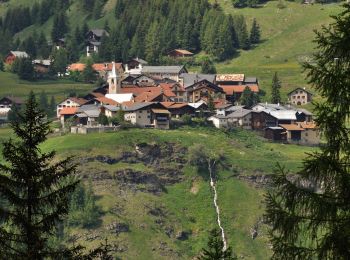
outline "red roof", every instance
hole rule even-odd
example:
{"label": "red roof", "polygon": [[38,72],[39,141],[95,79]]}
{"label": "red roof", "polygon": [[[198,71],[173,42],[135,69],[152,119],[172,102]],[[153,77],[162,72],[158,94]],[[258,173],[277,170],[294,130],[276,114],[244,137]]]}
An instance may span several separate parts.
{"label": "red roof", "polygon": [[172,51],[170,51],[170,53],[177,52],[184,55],[193,55],[193,53],[187,50],[181,49],[176,49]]}
{"label": "red roof", "polygon": [[78,105],[83,105],[88,102],[87,100],[83,98],[71,97],[69,98],[68,99],[74,102],[80,104]]}
{"label": "red roof", "polygon": [[60,115],[74,115],[78,109],[77,107],[64,107],[66,108],[62,108],[59,112]]}
{"label": "red roof", "polygon": [[103,96],[104,97],[98,97],[94,99],[105,105],[118,105],[119,103],[111,99],[107,98]]}
{"label": "red roof", "polygon": [[[96,63],[92,65],[93,69],[98,72],[101,71],[111,71],[112,69],[112,63]],[[69,71],[78,71],[82,72],[85,68],[86,65],[82,63],[74,63],[68,66],[68,68]],[[122,63],[115,63],[116,69],[119,70],[122,68]]]}
{"label": "red roof", "polygon": [[165,107],[169,109],[176,108],[180,108],[184,107],[188,105],[188,103],[180,102],[161,102],[161,104]]}
{"label": "red roof", "polygon": [[68,66],[68,68],[69,71],[80,71],[80,72],[84,70],[85,66],[85,64],[81,63],[74,63]]}
{"label": "red roof", "polygon": [[164,95],[168,97],[173,97],[177,96],[166,86],[163,86],[163,88],[160,84],[158,87],[123,87],[121,90],[122,93],[132,93],[136,96],[137,96],[145,92],[159,93],[160,94],[163,90]]}
{"label": "red roof", "polygon": [[135,98],[135,102],[151,102],[155,100],[155,99],[161,95],[162,95],[161,91],[152,91],[148,92],[144,92],[140,94],[136,97]]}
{"label": "red roof", "polygon": [[246,87],[248,87],[250,88],[252,92],[259,92],[259,86],[257,85],[220,85],[220,86],[224,91],[226,94],[227,95],[233,95],[233,93],[242,93]]}

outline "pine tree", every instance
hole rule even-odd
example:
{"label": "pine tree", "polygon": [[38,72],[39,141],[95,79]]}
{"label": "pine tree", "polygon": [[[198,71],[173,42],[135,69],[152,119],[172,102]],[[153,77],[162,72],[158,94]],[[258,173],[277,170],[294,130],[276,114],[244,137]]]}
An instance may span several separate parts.
{"label": "pine tree", "polygon": [[216,69],[214,64],[209,58],[205,58],[207,59],[204,59],[201,65],[201,73],[206,74],[216,74]]}
{"label": "pine tree", "polygon": [[277,72],[275,72],[275,73],[272,80],[271,98],[271,103],[276,104],[281,102],[281,98],[280,93],[281,83],[278,77]]}
{"label": "pine tree", "polygon": [[28,80],[32,80],[35,78],[35,74],[34,67],[30,58],[20,58],[22,59],[18,59],[18,75],[20,79]]}
{"label": "pine tree", "polygon": [[257,22],[255,18],[254,19],[252,25],[252,27],[250,33],[250,42],[253,44],[258,44],[260,41],[261,34],[260,29],[260,27]]}
{"label": "pine tree", "polygon": [[207,248],[203,248],[200,256],[199,257],[200,260],[235,260],[238,258],[232,253],[232,249],[230,247],[225,250],[225,252],[223,249],[224,243],[223,243],[220,230],[216,229],[214,229],[210,231],[209,242],[208,240]]}
{"label": "pine tree", "polygon": [[279,167],[273,181],[275,188],[267,195],[266,202],[267,206],[266,220],[273,228],[270,235],[273,248],[273,259],[350,259],[350,209],[349,205],[350,191],[350,134],[349,130],[350,120],[350,100],[349,91],[350,47],[349,43],[350,5],[345,3],[343,12],[332,18],[336,20],[316,33],[316,42],[318,50],[313,57],[313,64],[305,64],[309,82],[313,85],[320,95],[320,102],[315,105],[316,124],[322,132],[325,143],[319,150],[310,154],[304,161],[303,168],[295,174],[290,173],[282,167]]}
{"label": "pine tree", "polygon": [[258,103],[260,100],[259,94],[254,93],[247,85],[244,90],[240,99],[240,103],[246,107],[251,107]]}
{"label": "pine tree", "polygon": [[96,79],[95,72],[92,66],[93,64],[93,63],[92,59],[88,59],[85,65],[85,67],[82,73],[82,77],[85,82],[88,83],[94,82]]}
{"label": "pine tree", "polygon": [[54,162],[55,152],[42,153],[39,147],[46,139],[50,131],[49,124],[44,113],[38,107],[34,94],[30,93],[24,113],[18,115],[20,120],[12,121],[11,125],[17,138],[4,142],[3,157],[6,163],[0,165],[0,195],[10,203],[11,207],[4,208],[0,206],[0,215],[4,223],[0,228],[0,253],[8,259],[42,259],[48,257],[56,258],[63,254],[48,246],[47,240],[53,233],[57,223],[68,213],[68,196],[75,188],[76,182],[67,182],[67,178],[75,173],[75,166],[69,158],[58,162]]}
{"label": "pine tree", "polygon": [[52,55],[53,63],[52,61],[51,68],[51,72],[56,73],[65,73],[68,62],[67,53],[67,51],[61,48],[62,49],[56,50],[54,51]]}

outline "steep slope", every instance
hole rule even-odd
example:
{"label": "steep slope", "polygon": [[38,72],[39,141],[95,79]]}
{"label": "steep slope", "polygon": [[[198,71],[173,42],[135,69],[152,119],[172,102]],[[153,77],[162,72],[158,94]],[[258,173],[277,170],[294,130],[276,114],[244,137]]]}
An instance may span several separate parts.
{"label": "steep slope", "polygon": [[[75,239],[87,246],[97,244],[107,238],[114,247],[116,254],[123,259],[190,259],[197,254],[205,244],[210,229],[217,226],[216,216],[208,174],[204,169],[200,170],[188,164],[188,148],[194,144],[202,144],[214,151],[221,151],[225,154],[224,167],[218,172],[217,190],[222,224],[229,244],[239,256],[243,256],[247,259],[268,259],[270,252],[267,237],[266,228],[262,223],[263,206],[262,201],[268,177],[277,161],[283,161],[289,169],[296,170],[301,164],[301,159],[314,148],[268,143],[251,133],[243,131],[227,133],[213,129],[183,128],[169,131],[132,129],[115,133],[84,135],[70,135],[50,138],[44,146],[43,150],[56,149],[60,156],[75,155],[79,165],[79,173],[85,180],[92,179],[100,210],[100,223],[88,229],[70,227],[65,232],[69,240]],[[256,239],[252,239],[250,230],[258,228],[258,235]]]}

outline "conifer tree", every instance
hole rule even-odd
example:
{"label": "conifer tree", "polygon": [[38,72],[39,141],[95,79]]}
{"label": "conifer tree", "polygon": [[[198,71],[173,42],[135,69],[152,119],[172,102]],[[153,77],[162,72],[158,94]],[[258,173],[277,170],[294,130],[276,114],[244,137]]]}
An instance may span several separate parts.
{"label": "conifer tree", "polygon": [[268,194],[266,199],[267,205],[266,220],[271,226],[271,240],[273,248],[273,259],[350,259],[350,209],[349,205],[350,191],[350,100],[349,91],[350,47],[349,43],[350,5],[344,4],[345,10],[338,15],[333,17],[335,21],[326,27],[322,27],[321,31],[316,32],[316,42],[318,51],[313,55],[313,63],[305,64],[309,81],[322,97],[315,107],[316,123],[322,132],[325,143],[319,150],[309,155],[304,161],[303,168],[295,174],[290,173],[280,166],[273,180],[275,189]]}
{"label": "conifer tree", "polygon": [[214,101],[212,95],[209,95],[208,98],[208,105],[207,103],[208,107],[208,110],[213,113],[215,110],[215,106]]}
{"label": "conifer tree", "polygon": [[35,78],[35,74],[34,67],[30,58],[22,58],[18,59],[18,75],[20,79],[28,80],[32,80]]}
{"label": "conifer tree", "polygon": [[241,104],[245,106],[246,107],[251,107],[258,103],[260,98],[259,99],[259,95],[255,93],[247,86],[246,86],[244,90],[240,99]]}
{"label": "conifer tree", "polygon": [[250,43],[253,44],[258,44],[260,41],[261,34],[260,29],[260,27],[257,22],[255,18],[254,19],[252,25],[252,27],[250,33]]}
{"label": "conifer tree", "polygon": [[93,64],[93,63],[92,59],[88,59],[85,65],[85,67],[82,73],[83,80],[87,83],[91,83],[92,82],[96,79],[95,72],[92,66]]}
{"label": "conifer tree", "polygon": [[39,108],[33,93],[30,93],[24,113],[18,115],[19,119],[10,123],[17,138],[4,141],[3,156],[6,163],[0,164],[0,195],[12,206],[4,208],[0,206],[0,217],[4,222],[0,229],[0,247],[1,255],[11,259],[30,259],[57,258],[71,251],[67,250],[60,252],[48,245],[47,240],[53,233],[57,223],[68,213],[68,196],[74,189],[78,182],[68,182],[67,178],[75,173],[75,166],[69,158],[58,162],[53,162],[55,152],[42,153],[39,145],[44,142],[50,132],[49,124],[44,113]]}
{"label": "conifer tree", "polygon": [[206,74],[216,74],[216,69],[214,64],[209,58],[205,58],[202,63],[201,66],[201,73]]}
{"label": "conifer tree", "polygon": [[200,256],[199,257],[200,260],[235,260],[238,258],[232,253],[232,249],[229,247],[225,250],[223,250],[224,243],[223,243],[220,230],[216,229],[214,229],[210,231],[209,242],[208,240],[207,248],[203,248]]}
{"label": "conifer tree", "polygon": [[281,102],[281,98],[280,93],[281,83],[278,77],[278,75],[276,71],[275,73],[272,80],[271,98],[271,103],[276,104]]}

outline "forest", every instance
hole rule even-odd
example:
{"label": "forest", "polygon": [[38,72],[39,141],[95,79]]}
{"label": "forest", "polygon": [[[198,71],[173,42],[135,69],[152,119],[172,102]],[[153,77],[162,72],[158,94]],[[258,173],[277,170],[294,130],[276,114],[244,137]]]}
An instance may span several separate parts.
{"label": "forest", "polygon": [[[94,59],[99,60],[108,60],[125,61],[132,57],[143,57],[151,64],[164,64],[164,56],[171,50],[175,48],[181,48],[197,53],[204,51],[216,60],[221,61],[232,58],[239,49],[247,50],[260,41],[260,29],[256,19],[249,31],[244,16],[236,16],[226,15],[218,4],[211,4],[206,0],[195,0],[191,1],[177,0],[173,1],[153,0],[118,0],[114,8],[114,17],[113,22],[105,22],[104,29],[109,32],[109,36],[102,37],[100,52]],[[9,9],[0,22],[0,29],[5,37],[0,38],[1,55],[5,56],[10,50],[24,50],[34,58],[46,58],[54,56],[51,52],[53,43],[61,38],[66,38],[67,62],[77,62],[85,52],[85,36],[89,28],[87,24],[75,25],[69,24],[66,12],[72,3],[68,0],[62,1],[53,1],[45,0],[40,3],[36,3],[31,7],[18,7]],[[104,16],[102,10],[105,0],[79,0],[79,4],[90,20],[97,20]],[[46,22],[53,16],[53,24],[50,35],[46,35],[41,31],[36,31],[30,36],[24,39],[16,38],[16,33],[31,25],[39,25]]]}

